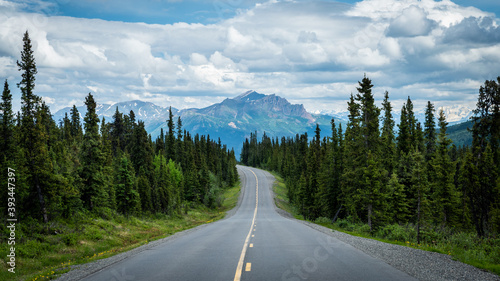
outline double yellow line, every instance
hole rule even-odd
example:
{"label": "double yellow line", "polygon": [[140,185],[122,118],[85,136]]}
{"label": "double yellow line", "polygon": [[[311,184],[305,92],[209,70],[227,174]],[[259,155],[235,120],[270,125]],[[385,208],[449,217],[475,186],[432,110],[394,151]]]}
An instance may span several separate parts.
{"label": "double yellow line", "polygon": [[258,185],[259,185],[257,176],[253,171],[249,169],[250,172],[255,176],[256,182],[256,204],[252,221],[249,233],[248,234],[245,241],[240,257],[236,271],[234,281],[240,281],[243,268],[244,260],[248,246],[252,231],[253,227],[254,229],[255,222],[258,206]]}

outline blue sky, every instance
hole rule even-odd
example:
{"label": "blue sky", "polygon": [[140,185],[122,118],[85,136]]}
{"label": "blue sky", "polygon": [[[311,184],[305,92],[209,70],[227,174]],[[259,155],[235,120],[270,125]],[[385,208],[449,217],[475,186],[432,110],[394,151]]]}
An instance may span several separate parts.
{"label": "blue sky", "polygon": [[[211,23],[234,16],[238,10],[243,10],[251,8],[258,3],[265,3],[265,0],[214,0],[210,1],[198,0],[144,0],[140,1],[132,0],[83,0],[79,1],[61,0],[51,0],[46,2],[55,4],[58,8],[50,8],[45,11],[53,14],[83,18],[95,18],[113,21],[136,22],[142,22],[152,24],[170,24],[178,22],[195,23]],[[482,10],[494,13],[498,16],[500,12],[500,1],[496,0],[455,0],[453,2],[462,6],[473,6]],[[361,1],[348,0],[343,1],[328,1],[331,2],[339,2],[343,3],[354,4]],[[37,2],[30,1],[34,7]],[[308,0],[299,0],[302,2],[308,2]],[[27,2],[20,0],[16,2]]]}
{"label": "blue sky", "polygon": [[213,0],[147,0],[143,1],[121,0],[0,0],[0,79],[8,79],[15,95],[19,90],[14,86],[21,79],[15,64],[21,51],[23,32],[29,29],[39,70],[36,91],[55,110],[74,104],[81,105],[87,92],[95,93],[98,102],[107,103],[138,99],[176,108],[203,107],[250,90],[283,96],[292,102],[304,104],[309,111],[341,111],[346,109],[346,102],[365,73],[373,80],[376,100],[380,102],[386,89],[397,111],[409,95],[417,108],[423,108],[429,99],[438,106],[475,107],[478,89],[484,81],[499,76],[500,50],[500,1],[486,0],[467,1],[463,0],[371,0],[338,2],[325,0]]}

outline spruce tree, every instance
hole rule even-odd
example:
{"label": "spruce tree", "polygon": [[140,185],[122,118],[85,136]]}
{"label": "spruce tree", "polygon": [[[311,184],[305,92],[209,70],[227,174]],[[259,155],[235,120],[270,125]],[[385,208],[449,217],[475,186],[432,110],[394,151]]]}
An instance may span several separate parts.
{"label": "spruce tree", "polygon": [[382,104],[384,112],[383,123],[381,137],[382,147],[381,145],[382,164],[385,169],[388,173],[388,177],[390,177],[394,170],[396,166],[396,157],[395,159],[396,148],[394,131],[394,127],[395,123],[392,116],[392,108],[391,104],[389,100],[389,94],[386,90],[384,97],[384,100]]}
{"label": "spruce tree", "polygon": [[127,216],[138,212],[141,210],[141,202],[139,194],[136,189],[135,177],[132,165],[130,161],[126,155],[121,157],[119,168],[115,176],[117,210],[121,213],[127,215]]}
{"label": "spruce tree", "polygon": [[16,85],[20,88],[22,94],[21,99],[22,104],[21,129],[20,127],[22,140],[21,146],[24,154],[23,158],[26,162],[28,169],[27,179],[30,194],[30,198],[37,198],[38,203],[43,221],[48,223],[48,218],[44,195],[41,184],[40,176],[42,173],[39,169],[45,170],[40,165],[45,153],[36,156],[35,151],[43,152],[45,150],[42,146],[47,145],[41,141],[45,139],[43,128],[40,123],[37,128],[36,118],[39,111],[39,105],[41,98],[34,94],[35,82],[35,76],[37,73],[37,69],[33,53],[31,41],[28,31],[26,31],[23,38],[23,49],[21,53],[21,62],[17,61],[18,70],[22,72],[22,81]]}
{"label": "spruce tree", "polygon": [[72,137],[76,139],[77,140],[81,140],[83,133],[80,120],[80,115],[76,106],[74,104],[70,112],[71,116],[70,123],[71,121],[71,129],[70,129]]}
{"label": "spruce tree", "polygon": [[425,166],[425,161],[423,156],[421,152],[416,148],[415,150],[411,152],[410,159],[412,163],[412,170],[411,183],[412,190],[410,191],[414,194],[413,211],[416,217],[417,233],[417,244],[420,244],[420,231],[423,219],[423,215],[426,208],[427,201],[426,200],[428,193],[428,182],[426,177]]}
{"label": "spruce tree", "polygon": [[6,163],[13,160],[14,154],[14,128],[15,124],[14,121],[14,117],[12,109],[12,95],[7,80],[5,80],[0,106],[0,137],[1,135],[0,144],[0,163]]}
{"label": "spruce tree", "polygon": [[344,166],[341,183],[342,189],[342,195],[345,201],[344,202],[347,211],[353,218],[357,218],[358,203],[355,197],[355,195],[362,181],[361,177],[363,173],[362,172],[364,165],[363,161],[364,155],[364,141],[361,133],[360,120],[360,106],[356,103],[352,94],[348,103],[349,119],[345,133],[344,148]]}
{"label": "spruce tree", "polygon": [[433,182],[434,202],[434,209],[438,211],[438,214],[443,225],[447,225],[452,224],[456,214],[456,209],[459,199],[458,193],[453,183],[454,181],[454,174],[455,170],[449,157],[448,152],[448,147],[451,143],[451,141],[447,136],[446,131],[448,123],[446,122],[446,118],[442,109],[439,113],[439,122],[440,132],[438,136],[438,143],[436,155],[431,164],[433,169],[435,172],[435,181]]}
{"label": "spruce tree", "polygon": [[167,136],[166,137],[166,158],[175,160],[175,130],[173,116],[172,107],[170,107],[169,110],[169,119],[167,120],[168,132]]}
{"label": "spruce tree", "polygon": [[97,206],[105,205],[105,202],[108,198],[106,191],[104,189],[105,181],[103,173],[103,168],[105,160],[102,150],[101,138],[99,134],[99,127],[98,125],[99,119],[96,113],[96,103],[91,93],[89,93],[85,100],[85,104],[87,107],[87,112],[84,119],[84,123],[85,133],[83,137],[80,160],[81,164],[79,174],[83,184],[81,192],[83,201],[86,208],[92,210]]}
{"label": "spruce tree", "polygon": [[425,145],[426,149],[425,154],[426,161],[429,161],[434,154],[436,150],[436,134],[435,129],[436,125],[434,115],[435,109],[433,104],[429,101],[428,101],[425,113],[424,135],[425,141]]}

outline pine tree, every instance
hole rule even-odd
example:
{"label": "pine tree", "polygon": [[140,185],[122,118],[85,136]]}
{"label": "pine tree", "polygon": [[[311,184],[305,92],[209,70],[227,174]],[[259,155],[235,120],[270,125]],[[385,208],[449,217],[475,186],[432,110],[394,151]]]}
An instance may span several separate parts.
{"label": "pine tree", "polygon": [[119,112],[118,107],[116,107],[116,110],[114,115],[113,116],[113,121],[111,124],[110,131],[110,135],[113,153],[115,157],[119,156],[124,149],[125,145],[126,145],[125,138],[126,129],[125,127],[123,114]]}
{"label": "pine tree", "polygon": [[436,157],[432,161],[431,166],[435,172],[435,180],[433,183],[434,200],[435,208],[439,213],[441,222],[445,225],[453,223],[454,217],[456,213],[456,207],[458,204],[458,193],[453,183],[454,181],[454,174],[455,170],[449,157],[448,152],[448,147],[451,143],[451,141],[447,136],[446,131],[448,123],[446,122],[446,118],[442,109],[439,114],[439,122],[440,132],[438,136],[438,144],[436,153]]}
{"label": "pine tree", "polygon": [[474,226],[479,237],[483,237],[485,234],[485,229],[484,229],[486,218],[482,216],[484,215],[481,209],[484,201],[488,200],[490,198],[484,198],[483,188],[480,183],[480,174],[478,168],[477,162],[473,155],[472,150],[467,150],[461,169],[460,180],[464,194],[468,201]]}
{"label": "pine tree", "polygon": [[367,211],[366,218],[371,232],[375,230],[377,226],[381,225],[387,218],[385,214],[388,208],[387,202],[388,194],[382,184],[382,175],[379,168],[379,165],[374,158],[373,154],[369,150],[366,168],[363,169],[362,181],[359,185],[357,192],[353,195],[356,199]]}
{"label": "pine tree", "polygon": [[436,125],[434,115],[435,109],[433,104],[429,101],[428,102],[425,113],[424,135],[425,141],[425,145],[426,149],[425,154],[426,161],[430,161],[431,158],[434,154],[436,150],[436,134],[435,129]]}
{"label": "pine tree", "polygon": [[389,101],[389,94],[386,90],[385,94],[383,104],[382,102],[384,112],[382,132],[381,135],[381,140],[382,144],[381,149],[382,150],[381,155],[383,156],[381,160],[383,166],[388,173],[388,177],[390,177],[394,170],[396,166],[396,160],[395,156],[396,150],[394,128],[395,123],[392,116],[392,107]]}
{"label": "pine tree", "polygon": [[415,199],[413,203],[413,212],[416,216],[417,234],[417,244],[420,244],[420,230],[423,218],[424,211],[426,206],[426,198],[428,191],[428,182],[426,177],[425,166],[425,161],[423,156],[417,148],[410,154],[410,161],[412,164],[412,168],[411,185],[412,189],[411,191],[414,195]]}
{"label": "pine tree", "polygon": [[35,151],[44,152],[43,146],[47,144],[43,143],[45,137],[41,125],[37,126],[36,118],[39,111],[38,105],[42,99],[34,94],[35,82],[35,77],[37,70],[32,48],[31,40],[27,30],[23,38],[23,50],[21,53],[21,62],[17,61],[18,70],[22,72],[22,81],[16,85],[20,88],[22,94],[21,99],[22,103],[21,132],[22,141],[21,146],[24,154],[23,158],[26,162],[28,169],[27,179],[31,198],[37,198],[38,203],[44,223],[48,222],[48,218],[44,195],[40,181],[41,169],[44,170],[40,165],[40,161],[43,161],[42,157],[46,157],[45,153],[36,156]]}
{"label": "pine tree", "polygon": [[146,131],[145,126],[143,121],[139,121],[133,130],[130,142],[130,147],[129,149],[131,153],[130,159],[136,173],[139,173],[140,168],[143,167],[145,171],[149,171],[152,169],[153,155],[154,155],[153,150],[149,141],[148,135]]}
{"label": "pine tree", "polygon": [[70,132],[71,130],[71,136],[77,140],[81,140],[83,133],[80,120],[80,115],[76,106],[74,104],[71,110],[71,127]]}
{"label": "pine tree", "polygon": [[102,150],[101,138],[100,138],[98,125],[99,119],[96,113],[96,103],[92,95],[90,92],[85,101],[85,105],[87,106],[87,112],[84,119],[84,123],[85,133],[83,137],[80,161],[81,165],[79,173],[83,184],[81,192],[84,204],[89,210],[93,210],[97,206],[105,205],[105,201],[108,199],[104,187],[105,181],[103,173],[103,168],[105,160]]}
{"label": "pine tree", "polygon": [[137,189],[141,203],[141,210],[144,212],[150,212],[154,211],[152,201],[151,186],[150,182],[146,174],[144,167],[141,167],[137,178]]}
{"label": "pine tree", "polygon": [[0,133],[1,137],[0,142],[0,163],[5,163],[10,160],[14,157],[14,145],[15,147],[14,138],[14,117],[12,109],[12,95],[7,80],[5,80],[0,106]]}
{"label": "pine tree", "polygon": [[397,173],[392,173],[390,178],[388,182],[388,186],[390,197],[390,201],[392,205],[390,209],[390,215],[395,223],[402,224],[407,222],[409,209],[409,205],[406,198],[405,186],[399,182],[398,178]]}
{"label": "pine tree", "polygon": [[341,183],[342,189],[342,195],[348,214],[355,218],[357,217],[358,203],[354,195],[360,187],[362,172],[364,165],[363,161],[364,155],[364,145],[360,125],[360,106],[355,102],[352,93],[349,103],[348,101],[349,119],[345,133],[344,148],[344,166]]}
{"label": "pine tree", "polygon": [[166,158],[175,160],[175,132],[173,116],[172,108],[170,106],[169,111],[169,119],[167,120],[168,132],[168,133],[166,137]]}
{"label": "pine tree", "polygon": [[115,180],[116,188],[115,187],[116,192],[117,210],[121,213],[126,215],[130,215],[139,212],[141,209],[141,202],[139,194],[136,189],[134,173],[132,165],[130,161],[126,155],[121,158],[119,168],[116,174]]}

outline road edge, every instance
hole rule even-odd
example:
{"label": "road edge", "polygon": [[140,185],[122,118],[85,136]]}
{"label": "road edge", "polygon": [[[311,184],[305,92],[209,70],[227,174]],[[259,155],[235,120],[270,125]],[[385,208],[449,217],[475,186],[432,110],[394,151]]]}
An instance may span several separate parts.
{"label": "road edge", "polygon": [[[72,265],[71,270],[63,274],[56,279],[56,281],[68,281],[81,280],[122,261],[126,259],[134,256],[144,251],[176,239],[205,227],[213,222],[201,225],[179,232],[177,232],[167,237],[152,241],[147,244],[139,246],[126,252],[123,252],[107,258],[82,264]],[[240,192],[236,206],[230,210],[226,211],[225,217],[214,222],[221,221],[229,218],[235,214],[240,207],[244,196],[246,178],[243,173],[238,170],[238,174],[240,175]]]}

